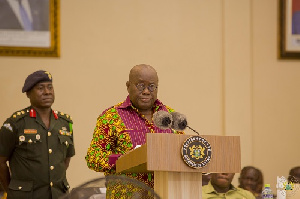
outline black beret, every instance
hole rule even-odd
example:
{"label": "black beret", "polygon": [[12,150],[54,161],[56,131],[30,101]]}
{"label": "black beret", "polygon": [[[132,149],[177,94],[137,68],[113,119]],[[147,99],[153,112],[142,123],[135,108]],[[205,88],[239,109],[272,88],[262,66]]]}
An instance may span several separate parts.
{"label": "black beret", "polygon": [[52,76],[49,72],[41,70],[39,70],[29,75],[26,79],[24,85],[22,89],[22,93],[27,92],[31,89],[38,83],[44,81],[48,81],[52,82]]}

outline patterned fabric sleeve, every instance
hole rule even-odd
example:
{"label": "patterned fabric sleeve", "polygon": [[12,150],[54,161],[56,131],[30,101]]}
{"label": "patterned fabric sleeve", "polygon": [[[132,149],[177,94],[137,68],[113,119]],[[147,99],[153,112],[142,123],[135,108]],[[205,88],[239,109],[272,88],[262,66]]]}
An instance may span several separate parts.
{"label": "patterned fabric sleeve", "polygon": [[126,134],[126,129],[124,124],[122,120],[114,107],[104,112],[103,114],[98,117],[92,140],[86,156],[87,165],[89,168],[98,172],[105,172],[106,174],[110,174],[115,173],[115,167],[108,163],[110,155],[115,154],[124,154],[128,151],[132,149],[132,144],[129,136],[127,132]]}

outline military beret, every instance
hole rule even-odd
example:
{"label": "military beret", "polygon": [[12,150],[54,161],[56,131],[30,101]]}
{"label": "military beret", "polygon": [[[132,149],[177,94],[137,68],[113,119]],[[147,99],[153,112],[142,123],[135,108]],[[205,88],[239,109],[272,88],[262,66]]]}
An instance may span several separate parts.
{"label": "military beret", "polygon": [[22,89],[22,93],[27,92],[31,89],[38,83],[44,81],[48,81],[52,82],[52,76],[49,72],[41,70],[39,70],[29,75],[26,79],[24,85]]}

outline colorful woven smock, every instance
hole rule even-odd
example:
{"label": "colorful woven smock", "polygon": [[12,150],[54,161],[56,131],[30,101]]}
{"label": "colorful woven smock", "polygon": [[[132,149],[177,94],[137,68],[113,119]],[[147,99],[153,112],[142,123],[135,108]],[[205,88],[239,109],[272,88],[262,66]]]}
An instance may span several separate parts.
{"label": "colorful woven smock", "polygon": [[[146,133],[167,133],[184,134],[180,132],[169,129],[163,130],[157,127],[151,122],[150,122],[142,115],[138,111],[132,104],[128,96],[125,101],[118,104],[106,110],[98,117],[92,140],[86,156],[87,164],[89,168],[98,172],[105,172],[105,175],[116,174],[115,165],[109,165],[109,158],[111,154],[124,154],[139,145],[145,144],[146,138]],[[153,188],[154,186],[153,174],[147,173],[127,173],[126,175],[143,182]],[[157,99],[154,104],[153,111],[156,112],[161,110],[165,111],[172,112],[175,111],[169,107],[164,105]]]}

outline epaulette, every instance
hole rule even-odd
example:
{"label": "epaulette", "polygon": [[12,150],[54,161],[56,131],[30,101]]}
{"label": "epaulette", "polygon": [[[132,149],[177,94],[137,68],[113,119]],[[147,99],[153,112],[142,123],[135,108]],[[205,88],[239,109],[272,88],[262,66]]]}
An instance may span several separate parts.
{"label": "epaulette", "polygon": [[28,115],[29,115],[29,111],[30,109],[28,108],[24,108],[26,109],[23,109],[19,111],[16,111],[15,114],[14,112],[10,118],[15,121],[15,122]]}
{"label": "epaulette", "polygon": [[58,111],[53,111],[57,116],[71,123],[73,123],[72,118],[71,116],[62,112]]}

